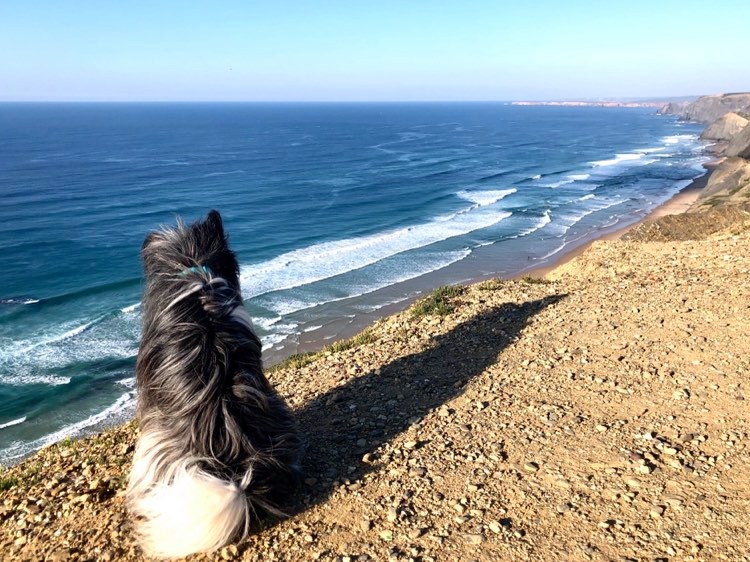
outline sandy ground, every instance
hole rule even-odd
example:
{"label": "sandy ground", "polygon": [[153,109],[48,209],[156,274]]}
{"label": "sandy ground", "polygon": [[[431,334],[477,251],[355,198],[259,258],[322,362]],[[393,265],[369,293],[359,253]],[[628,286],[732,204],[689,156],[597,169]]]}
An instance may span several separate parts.
{"label": "sandy ground", "polygon": [[[750,224],[744,222],[703,240],[679,242],[599,241],[540,280],[487,281],[447,300],[450,314],[402,312],[379,321],[356,343],[319,354],[306,365],[275,370],[269,377],[295,410],[306,439],[304,484],[288,504],[289,518],[262,520],[249,538],[213,554],[191,557],[197,560],[465,561],[532,560],[750,560],[750,464],[747,374],[750,370]],[[0,475],[0,557],[4,560],[141,560],[121,498],[137,434],[133,423],[90,439],[53,446]]]}

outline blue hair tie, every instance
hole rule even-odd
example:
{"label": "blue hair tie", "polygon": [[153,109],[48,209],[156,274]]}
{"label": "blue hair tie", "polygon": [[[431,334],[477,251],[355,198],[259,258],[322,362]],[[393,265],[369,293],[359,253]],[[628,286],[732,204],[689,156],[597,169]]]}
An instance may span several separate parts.
{"label": "blue hair tie", "polygon": [[214,275],[209,267],[204,265],[205,266],[194,266],[186,269],[179,273],[180,276],[185,276],[191,273],[204,273],[210,275]]}

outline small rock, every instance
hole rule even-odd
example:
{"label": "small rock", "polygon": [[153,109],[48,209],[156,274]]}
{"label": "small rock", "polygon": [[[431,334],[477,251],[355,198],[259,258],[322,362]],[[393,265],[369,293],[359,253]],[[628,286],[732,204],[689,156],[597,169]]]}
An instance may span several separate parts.
{"label": "small rock", "polygon": [[465,534],[464,537],[464,541],[469,544],[474,545],[478,545],[482,543],[484,539],[482,535],[480,534]]}
{"label": "small rock", "polygon": [[526,472],[530,473],[534,473],[538,471],[539,469],[539,465],[535,462],[528,462],[523,465],[523,470]]}
{"label": "small rock", "polygon": [[223,560],[232,560],[237,557],[239,553],[238,549],[236,545],[228,545],[222,549],[220,555]]}
{"label": "small rock", "polygon": [[418,538],[424,534],[425,530],[426,529],[419,528],[415,528],[417,529],[413,529],[408,532],[408,537],[413,540]]}
{"label": "small rock", "polygon": [[393,532],[390,530],[384,530],[379,533],[380,538],[385,541],[389,542],[393,540]]}
{"label": "small rock", "polygon": [[70,550],[66,548],[62,548],[54,551],[47,559],[51,562],[63,562],[67,561],[71,559],[71,554]]}
{"label": "small rock", "polygon": [[398,518],[398,513],[396,509],[394,508],[389,508],[386,517],[389,522],[393,522],[397,520]]}
{"label": "small rock", "polygon": [[369,531],[372,527],[372,522],[368,519],[362,519],[359,524],[360,528],[364,531]]}
{"label": "small rock", "polygon": [[502,528],[499,522],[499,521],[494,520],[490,522],[488,526],[491,531],[497,534],[501,532]]}
{"label": "small rock", "polygon": [[679,459],[675,458],[669,458],[665,460],[666,464],[667,464],[673,468],[677,469],[681,469],[682,468],[682,464]]}
{"label": "small rock", "polygon": [[678,506],[682,505],[683,501],[679,496],[670,495],[665,497],[665,502],[671,506]]}
{"label": "small rock", "polygon": [[654,506],[649,510],[649,515],[653,518],[658,518],[662,516],[665,510],[664,507],[660,506]]}
{"label": "small rock", "polygon": [[598,424],[595,427],[596,431],[601,432],[605,432],[609,429],[608,428],[606,425]]}

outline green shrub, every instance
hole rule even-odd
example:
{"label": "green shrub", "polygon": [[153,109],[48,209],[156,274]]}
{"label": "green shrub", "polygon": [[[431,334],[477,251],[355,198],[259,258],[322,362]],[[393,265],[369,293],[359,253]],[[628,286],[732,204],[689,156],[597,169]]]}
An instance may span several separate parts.
{"label": "green shrub", "polygon": [[480,290],[487,291],[500,290],[504,285],[504,280],[498,278],[494,278],[485,281],[479,284],[478,287]]}
{"label": "green shrub", "polygon": [[267,370],[269,372],[287,368],[298,369],[306,366],[310,364],[327,352],[335,353],[358,347],[362,345],[376,341],[378,338],[372,328],[368,328],[347,340],[336,341],[319,352],[309,352],[292,355]]}
{"label": "green shrub", "polygon": [[529,284],[548,284],[551,282],[541,277],[525,276],[520,280],[523,282]]}
{"label": "green shrub", "polygon": [[466,291],[466,287],[461,285],[454,285],[452,286],[443,286],[436,289],[429,295],[416,303],[412,309],[412,317],[417,318],[427,315],[432,315],[445,316],[453,312],[455,308],[451,300],[461,295]]}

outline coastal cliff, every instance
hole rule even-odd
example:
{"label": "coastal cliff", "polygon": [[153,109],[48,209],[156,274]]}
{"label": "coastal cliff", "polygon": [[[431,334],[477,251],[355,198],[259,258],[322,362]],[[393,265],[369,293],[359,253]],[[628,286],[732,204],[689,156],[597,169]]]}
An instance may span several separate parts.
{"label": "coastal cliff", "polygon": [[705,96],[686,106],[662,108],[662,114],[673,110],[685,118],[698,116],[718,115],[715,121],[711,122],[701,134],[702,139],[719,141],[708,148],[718,159],[708,165],[709,175],[705,186],[700,191],[697,198],[684,214],[664,216],[653,220],[648,219],[622,237],[627,240],[642,241],[696,240],[704,238],[729,228],[734,224],[742,223],[750,217],[750,120],[747,112],[729,109],[750,101],[750,94],[730,94],[718,96]]}
{"label": "coastal cliff", "polygon": [[728,112],[705,128],[701,135],[701,139],[710,140],[730,141],[738,133],[750,123],[746,117],[734,112]]}
{"label": "coastal cliff", "polygon": [[[750,421],[746,418],[750,359],[750,211],[746,205],[748,161],[737,154],[718,165],[691,212],[654,221],[680,220],[672,230],[660,229],[661,238],[642,236],[649,223],[632,230],[628,239],[595,242],[586,252],[541,278],[486,281],[472,286],[438,290],[408,310],[381,320],[358,336],[315,353],[293,357],[268,374],[294,410],[306,439],[303,482],[286,507],[291,518],[264,520],[245,541],[190,560],[320,560],[333,561],[400,560],[620,560],[624,559],[741,560],[750,550],[746,524],[750,493]],[[122,500],[138,429],[133,422],[84,440],[54,444],[0,475],[0,560],[142,560]],[[744,127],[728,140],[743,154]]]}
{"label": "coastal cliff", "polygon": [[708,124],[713,122],[730,112],[736,112],[741,111],[750,112],[750,93],[732,93],[702,96],[692,102],[686,103],[682,102],[666,104],[660,108],[659,113],[664,114],[673,114],[687,120]]}

